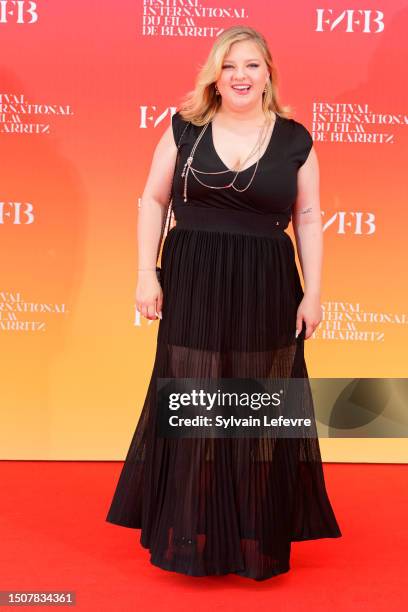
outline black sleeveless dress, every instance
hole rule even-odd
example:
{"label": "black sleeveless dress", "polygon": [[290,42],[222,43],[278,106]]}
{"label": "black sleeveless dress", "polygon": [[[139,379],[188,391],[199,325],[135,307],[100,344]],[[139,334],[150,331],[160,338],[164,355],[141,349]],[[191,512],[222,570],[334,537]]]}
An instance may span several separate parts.
{"label": "black sleeveless dress", "polygon": [[[170,230],[164,242],[161,259],[163,296],[162,318],[159,322],[156,358],[142,411],[106,518],[108,522],[141,530],[140,543],[151,551],[150,562],[161,568],[194,576],[233,573],[259,581],[289,571],[291,541],[341,537],[341,533],[326,492],[318,438],[195,438],[174,439],[158,437],[156,433],[156,378],[309,378],[303,354],[305,329],[295,338],[296,314],[303,292],[295,260],[294,244],[286,231],[297,194],[297,171],[307,158],[313,143],[311,135],[301,123],[277,116],[269,142],[250,187],[243,192],[203,187],[189,172],[186,203],[183,198],[182,170],[201,128],[184,122],[177,111],[172,118],[173,133],[180,152],[174,178],[173,207],[177,225]],[[210,123],[195,152],[193,166],[203,171],[215,172],[228,169],[215,150]],[[202,175],[203,182],[216,186],[228,184],[232,177],[231,171],[217,175]],[[242,171],[234,185],[241,189],[246,186],[254,170],[252,166]],[[306,394],[302,410],[315,422],[312,394]]]}

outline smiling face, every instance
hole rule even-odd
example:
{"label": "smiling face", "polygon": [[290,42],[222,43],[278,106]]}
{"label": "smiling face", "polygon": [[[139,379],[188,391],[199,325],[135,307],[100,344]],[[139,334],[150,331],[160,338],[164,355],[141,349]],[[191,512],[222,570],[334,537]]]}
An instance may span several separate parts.
{"label": "smiling face", "polygon": [[257,44],[249,40],[232,43],[229,53],[224,58],[220,76],[216,83],[218,89],[222,98],[222,103],[233,108],[251,108],[262,103],[262,96],[264,89],[269,77],[269,70],[262,53]]}

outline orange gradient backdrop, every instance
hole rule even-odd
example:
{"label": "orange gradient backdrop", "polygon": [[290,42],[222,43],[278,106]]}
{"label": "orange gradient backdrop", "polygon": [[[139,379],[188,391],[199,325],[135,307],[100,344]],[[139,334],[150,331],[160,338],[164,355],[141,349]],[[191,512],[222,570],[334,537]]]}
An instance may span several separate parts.
{"label": "orange gradient backdrop", "polygon": [[[158,323],[138,318],[135,308],[137,255],[136,228],[139,203],[155,146],[185,92],[193,87],[198,68],[203,63],[217,34],[233,24],[251,25],[266,36],[278,71],[280,101],[295,108],[294,118],[303,123],[313,135],[320,164],[325,253],[322,286],[324,317],[315,336],[306,342],[306,357],[311,377],[406,377],[407,302],[406,273],[407,181],[406,177],[407,91],[402,73],[406,62],[407,10],[402,0],[390,2],[380,10],[374,2],[316,4],[312,2],[203,2],[188,8],[181,3],[130,2],[62,0],[54,3],[1,3],[0,24],[2,39],[1,84],[1,328],[1,459],[123,459],[142,407],[153,363]],[[323,459],[342,461],[407,461],[404,439],[328,438],[321,439]]]}

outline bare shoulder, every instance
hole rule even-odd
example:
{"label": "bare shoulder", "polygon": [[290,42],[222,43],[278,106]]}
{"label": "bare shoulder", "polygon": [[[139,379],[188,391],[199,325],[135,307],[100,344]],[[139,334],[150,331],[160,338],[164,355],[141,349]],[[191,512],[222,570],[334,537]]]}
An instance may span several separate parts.
{"label": "bare shoulder", "polygon": [[164,131],[157,142],[154,148],[149,171],[145,186],[142,195],[142,199],[152,198],[164,205],[167,204],[177,155],[177,148],[174,139],[172,126],[170,124]]}
{"label": "bare shoulder", "polygon": [[174,140],[173,131],[172,125],[168,125],[164,131],[161,135],[155,146],[154,155],[159,155],[176,153],[177,148]]}

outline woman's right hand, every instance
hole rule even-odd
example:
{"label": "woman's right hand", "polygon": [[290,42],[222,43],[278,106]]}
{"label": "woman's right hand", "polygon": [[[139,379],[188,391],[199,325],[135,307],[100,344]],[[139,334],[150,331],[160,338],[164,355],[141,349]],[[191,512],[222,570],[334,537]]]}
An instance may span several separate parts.
{"label": "woman's right hand", "polygon": [[161,286],[157,278],[156,271],[154,270],[148,270],[144,271],[139,271],[139,274],[136,291],[136,308],[146,319],[154,320],[158,318],[162,318],[162,310],[163,294]]}

